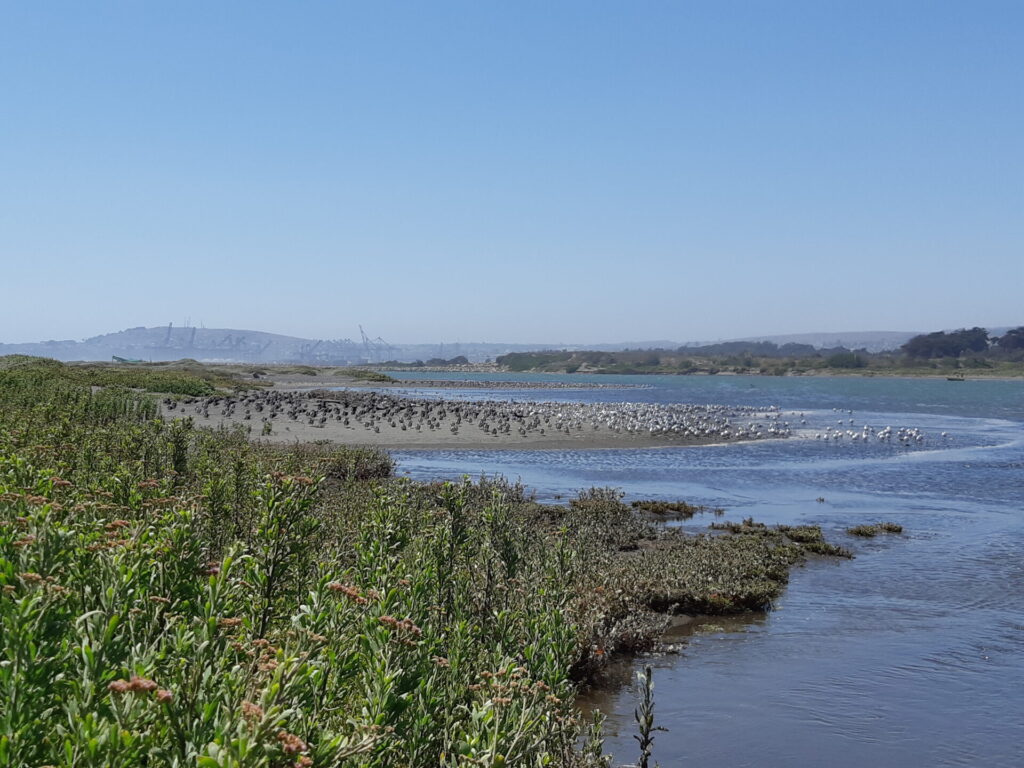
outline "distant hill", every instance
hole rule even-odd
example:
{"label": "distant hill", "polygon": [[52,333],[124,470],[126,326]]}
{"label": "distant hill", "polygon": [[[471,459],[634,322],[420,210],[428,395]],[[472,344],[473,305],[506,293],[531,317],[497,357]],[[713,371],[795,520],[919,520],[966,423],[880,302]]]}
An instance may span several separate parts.
{"label": "distant hill", "polygon": [[67,340],[20,344],[0,344],[0,354],[20,353],[45,356],[63,360],[109,360],[112,356],[157,361],[191,358],[202,360],[245,361],[257,362],[288,361],[301,358],[313,342],[300,338],[256,331],[167,326],[150,328],[138,327],[92,337],[81,341]]}
{"label": "distant hill", "polygon": [[[842,347],[877,352],[896,349],[918,333],[913,331],[872,331],[756,336],[737,339],[680,343],[668,340],[659,340],[593,344],[532,344],[476,342],[426,344],[390,344],[379,338],[365,341],[348,339],[312,339],[244,329],[177,327],[137,327],[80,340],[53,340],[34,343],[0,344],[0,355],[23,354],[49,357],[64,361],[110,360],[114,356],[141,360],[163,361],[191,358],[202,361],[266,363],[298,363],[336,365],[381,363],[386,361],[409,362],[434,358],[450,359],[460,355],[478,363],[508,353],[546,350],[583,349],[597,351],[676,349],[682,346],[702,346],[740,341],[753,342],[769,341],[778,345],[803,344],[826,349]],[[1004,332],[1006,328],[990,328],[992,336]]]}
{"label": "distant hill", "polygon": [[[0,344],[0,355],[17,354],[43,356],[65,361],[109,361],[113,356],[157,362],[189,358],[207,362],[294,363],[334,365],[381,363],[387,361],[411,362],[433,358],[453,358],[461,355],[473,362],[480,362],[511,352],[528,351],[544,347],[562,348],[565,344],[547,345],[479,342],[426,344],[391,344],[380,338],[355,341],[351,339],[311,339],[243,329],[180,327],[135,327],[82,340],[53,340],[34,343]],[[610,345],[614,349],[623,349],[624,345]]]}

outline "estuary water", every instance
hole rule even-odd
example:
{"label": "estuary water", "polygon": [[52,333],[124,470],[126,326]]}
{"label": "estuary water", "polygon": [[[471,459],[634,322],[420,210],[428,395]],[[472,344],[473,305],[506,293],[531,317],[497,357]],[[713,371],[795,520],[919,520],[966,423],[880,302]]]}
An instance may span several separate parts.
{"label": "estuary water", "polygon": [[[726,509],[726,521],[749,517],[768,523],[821,525],[828,539],[855,551],[854,561],[816,559],[794,570],[787,590],[770,614],[698,621],[678,633],[681,653],[636,659],[621,665],[606,687],[585,694],[583,701],[608,715],[606,748],[620,764],[636,761],[633,721],[635,670],[653,665],[657,724],[669,730],[656,734],[653,758],[665,766],[1024,766],[1024,381],[869,378],[593,376],[522,375],[465,377],[525,382],[550,380],[642,385],[625,389],[445,390],[445,398],[706,403],[780,407],[797,437],[727,445],[632,450],[395,452],[399,472],[421,479],[501,474],[533,489],[541,500],[564,498],[593,485],[619,487],[628,497],[680,500]],[[920,429],[924,437],[909,443],[849,439],[846,430],[860,432],[864,426]],[[860,540],[844,533],[849,526],[885,520],[902,524],[905,533]],[[703,530],[713,518],[698,516],[683,524],[687,530]],[[821,440],[825,430],[843,430],[843,440]]]}

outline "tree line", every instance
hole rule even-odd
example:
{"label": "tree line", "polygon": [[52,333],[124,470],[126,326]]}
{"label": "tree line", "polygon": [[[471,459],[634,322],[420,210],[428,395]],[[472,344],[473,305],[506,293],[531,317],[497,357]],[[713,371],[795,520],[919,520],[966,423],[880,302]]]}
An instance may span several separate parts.
{"label": "tree line", "polygon": [[609,373],[712,373],[730,370],[736,372],[782,373],[818,369],[894,369],[902,367],[941,366],[991,367],[996,362],[1024,362],[1024,325],[1007,331],[1001,336],[991,336],[986,329],[978,327],[921,334],[912,338],[896,350],[872,353],[864,349],[849,349],[845,347],[816,348],[811,345],[790,343],[779,345],[769,341],[739,341],[673,349],[628,349],[620,351],[556,350],[511,353],[497,357],[496,362],[508,370],[525,371],[534,370],[572,372],[580,370]]}
{"label": "tree line", "polygon": [[991,337],[986,329],[978,327],[947,332],[941,331],[915,336],[901,347],[901,351],[910,358],[926,359],[974,356],[984,357],[988,356],[1002,357],[1024,352],[1024,325],[1007,331],[1001,337]]}

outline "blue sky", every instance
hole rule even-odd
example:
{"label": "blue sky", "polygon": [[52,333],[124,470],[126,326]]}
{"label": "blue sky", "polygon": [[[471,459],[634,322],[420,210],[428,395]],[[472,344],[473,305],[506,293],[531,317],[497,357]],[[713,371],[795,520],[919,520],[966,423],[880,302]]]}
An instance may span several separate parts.
{"label": "blue sky", "polygon": [[192,322],[329,338],[357,336],[357,323],[393,342],[687,340],[815,331],[912,330],[1024,323],[1024,2],[478,2],[459,3],[0,2],[0,342],[79,338],[132,326]]}

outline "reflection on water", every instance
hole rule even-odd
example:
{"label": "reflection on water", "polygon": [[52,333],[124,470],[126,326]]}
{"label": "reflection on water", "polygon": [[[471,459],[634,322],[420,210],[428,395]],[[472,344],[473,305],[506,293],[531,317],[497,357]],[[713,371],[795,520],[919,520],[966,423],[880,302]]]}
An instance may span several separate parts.
{"label": "reflection on water", "polygon": [[[678,662],[677,656],[687,653],[688,643],[695,637],[716,637],[723,638],[745,632],[753,631],[767,621],[767,613],[752,613],[735,616],[687,616],[673,617],[673,623],[662,636],[661,645],[657,651],[644,657],[643,663],[654,666],[672,666]],[[579,708],[588,720],[593,711],[610,712],[614,710],[616,702],[624,696],[628,698],[635,684],[638,665],[635,659],[628,657],[615,658],[592,680],[580,691],[577,702]],[[613,721],[610,730],[619,724]]]}
{"label": "reflection on water", "polygon": [[[399,469],[421,479],[497,473],[523,481],[547,501],[593,485],[617,485],[631,498],[657,498],[726,507],[726,520],[751,516],[767,523],[820,524],[828,537],[857,553],[854,561],[815,560],[793,571],[790,586],[772,613],[731,619],[711,618],[678,627],[667,640],[679,644],[679,652],[614,665],[600,687],[584,692],[580,703],[609,714],[607,746],[621,764],[634,759],[632,678],[645,663],[654,667],[657,722],[670,730],[656,735],[654,758],[666,767],[683,761],[730,766],[1024,766],[1024,696],[1019,689],[1024,678],[1024,382],[948,382],[912,380],[682,377],[643,390],[543,391],[541,398],[611,399],[777,405],[805,415],[810,431],[836,422],[836,408],[863,424],[921,427],[928,437],[922,445],[824,444],[811,438],[733,445],[648,450],[397,453]],[[886,519],[904,525],[905,535],[862,540],[845,535],[847,526]],[[691,531],[704,530],[713,516],[701,515],[677,524]]]}

